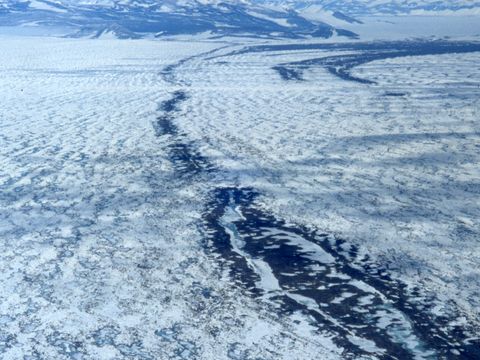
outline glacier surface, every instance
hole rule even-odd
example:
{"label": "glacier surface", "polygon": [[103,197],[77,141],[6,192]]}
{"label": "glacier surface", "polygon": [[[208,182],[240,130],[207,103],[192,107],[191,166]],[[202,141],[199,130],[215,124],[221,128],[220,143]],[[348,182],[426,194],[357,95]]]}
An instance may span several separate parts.
{"label": "glacier surface", "polygon": [[[4,359],[397,359],[474,358],[478,355],[480,315],[479,224],[479,150],[480,82],[478,42],[469,42],[468,51],[458,52],[458,42],[442,42],[450,51],[382,56],[348,67],[350,78],[340,76],[316,59],[356,59],[373,46],[381,55],[402,47],[396,42],[355,43],[338,45],[246,40],[221,38],[214,41],[152,41],[146,40],[22,38],[0,38],[0,88],[2,100],[0,143],[0,288],[0,354]],[[278,66],[300,67],[302,77],[282,78]],[[437,42],[410,42],[409,46],[436,46]]]}

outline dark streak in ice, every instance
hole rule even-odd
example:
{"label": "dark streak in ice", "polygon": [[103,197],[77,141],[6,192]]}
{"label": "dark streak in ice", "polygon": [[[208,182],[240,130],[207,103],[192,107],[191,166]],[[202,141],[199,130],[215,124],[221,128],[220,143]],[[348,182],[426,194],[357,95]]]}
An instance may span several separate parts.
{"label": "dark streak in ice", "polygon": [[[319,329],[336,335],[335,342],[346,350],[345,356],[355,358],[361,355],[374,355],[382,359],[412,359],[416,357],[424,359],[478,359],[480,355],[478,344],[469,343],[467,332],[459,325],[450,325],[451,318],[436,317],[430,312],[434,299],[421,297],[419,289],[408,289],[406,285],[392,278],[385,269],[376,265],[366,256],[360,257],[357,248],[340,239],[293,225],[289,225],[255,206],[255,200],[258,195],[253,189],[221,188],[214,191],[203,218],[208,239],[207,248],[221,258],[229,270],[233,280],[253,296],[267,299],[280,306],[280,312],[286,314],[301,311],[313,317]],[[262,267],[269,268],[277,285],[265,289],[262,284]]]}
{"label": "dark streak in ice", "polygon": [[170,136],[172,140],[167,147],[168,155],[176,170],[182,177],[188,177],[200,174],[204,171],[210,171],[214,168],[209,162],[207,158],[201,155],[192,142],[188,141],[186,135],[180,132],[178,128],[174,122],[175,116],[179,111],[180,104],[188,99],[187,94],[183,91],[175,91],[171,98],[161,103],[160,108],[162,113],[153,124],[157,136]]}

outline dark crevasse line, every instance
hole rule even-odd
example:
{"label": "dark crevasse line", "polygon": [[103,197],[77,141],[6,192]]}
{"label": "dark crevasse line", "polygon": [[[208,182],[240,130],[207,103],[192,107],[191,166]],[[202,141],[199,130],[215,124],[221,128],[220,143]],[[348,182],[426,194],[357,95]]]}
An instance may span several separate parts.
{"label": "dark crevasse line", "polygon": [[175,93],[174,91],[172,98],[163,102],[160,107],[160,109],[166,113],[171,113],[179,110],[177,105],[182,102],[186,101],[187,100],[187,96],[185,92],[183,91],[176,91]]}
{"label": "dark crevasse line", "polygon": [[282,79],[287,81],[292,80],[302,81],[304,80],[302,75],[303,75],[301,71],[300,72],[298,68],[296,68],[281,65],[275,66],[272,69],[276,71],[280,75]]}
{"label": "dark crevasse line", "polygon": [[173,123],[174,113],[179,112],[179,105],[187,99],[186,92],[178,90],[173,93],[170,99],[164,101],[160,104],[159,109],[162,113],[153,124],[155,132],[157,136],[168,135],[174,136],[178,135],[178,130],[177,126]]}
{"label": "dark crevasse line", "polygon": [[286,63],[273,67],[284,80],[303,80],[303,71],[314,66],[320,66],[325,68],[332,74],[344,80],[357,82],[363,84],[376,84],[376,82],[351,75],[351,70],[361,65],[371,62],[381,60],[412,56],[443,55],[443,54],[480,52],[480,43],[448,42],[402,42],[394,44],[399,47],[392,47],[392,44],[384,43],[385,47],[383,49],[377,45],[371,47],[359,46],[357,48],[353,46],[343,49],[359,51],[355,54],[337,55],[305,60],[301,61]]}
{"label": "dark crevasse line", "polygon": [[[177,173],[182,177],[191,177],[205,172],[209,172],[213,171],[214,167],[196,148],[195,144],[188,139],[187,134],[179,130],[175,123],[175,115],[180,111],[179,106],[188,99],[187,93],[181,89],[173,92],[171,98],[162,102],[158,108],[161,113],[153,124],[156,136],[170,136],[171,140],[167,147],[168,155]],[[229,44],[211,50],[182,59],[175,63],[166,66],[159,72],[163,80],[169,83],[179,85],[189,85],[188,82],[177,79],[176,75],[178,68],[191,61],[196,59],[200,59],[229,47],[233,46],[233,44]]]}
{"label": "dark crevasse line", "polygon": [[153,124],[157,136],[170,136],[172,141],[167,146],[168,155],[177,173],[182,177],[190,177],[201,174],[203,172],[212,171],[213,167],[206,157],[201,155],[192,142],[188,141],[186,134],[182,133],[174,123],[174,116],[179,110],[179,105],[188,99],[186,92],[178,90],[174,92],[171,98],[161,103],[159,108],[162,113]]}
{"label": "dark crevasse line", "polygon": [[[426,298],[421,291],[408,289],[406,285],[392,279],[385,269],[374,264],[368,257],[360,258],[358,249],[344,241],[325,234],[319,234],[299,226],[289,225],[255,206],[255,200],[258,195],[254,190],[234,187],[212,189],[210,202],[206,204],[203,220],[207,249],[214,259],[227,268],[233,280],[242,287],[248,295],[273,305],[280,315],[299,311],[310,316],[321,332],[328,336],[334,336],[336,343],[345,350],[344,358],[356,359],[363,355],[384,359],[479,359],[480,355],[478,340],[468,340],[469,332],[461,325],[451,324],[455,317],[437,316],[432,315],[433,299]],[[218,171],[175,124],[181,104],[189,98],[185,91],[175,91],[170,98],[160,104],[161,114],[154,124],[156,135],[169,137],[166,149],[178,175],[194,180],[200,175]]]}
{"label": "dark crevasse line", "polygon": [[476,41],[460,41],[438,40],[399,40],[397,41],[384,41],[362,42],[322,43],[279,44],[258,45],[248,46],[217,57],[223,57],[239,55],[250,53],[281,52],[290,51],[312,51],[316,50],[333,51],[350,51],[373,52],[397,51],[424,52],[428,52],[435,54],[450,52],[469,52],[480,51],[480,42]]}
{"label": "dark crevasse line", "polygon": [[203,217],[208,249],[220,257],[229,270],[233,280],[251,295],[273,303],[283,315],[300,311],[313,317],[319,330],[335,335],[335,342],[345,350],[345,357],[357,358],[363,354],[385,359],[480,359],[480,342],[469,340],[469,332],[460,325],[452,325],[451,318],[439,316],[434,317],[430,311],[434,304],[433,299],[422,297],[419,289],[408,290],[406,285],[391,278],[386,270],[377,266],[367,257],[359,258],[358,249],[344,241],[325,234],[319,234],[301,227],[287,224],[255,206],[255,199],[258,195],[253,189],[224,188],[213,190],[212,198]]}
{"label": "dark crevasse line", "polygon": [[[344,80],[357,82],[363,84],[376,84],[376,82],[374,81],[353,76],[350,72],[354,68],[364,64],[378,60],[382,60],[408,56],[419,56],[419,54],[407,52],[388,52],[386,53],[365,53],[346,55],[342,55],[327,57],[312,59],[280,65],[273,67],[284,80],[303,80],[303,72],[314,66],[320,66],[325,68],[332,74]],[[430,54],[421,54],[424,55],[432,55]]]}
{"label": "dark crevasse line", "polygon": [[178,80],[176,77],[176,70],[180,67],[189,62],[193,60],[202,58],[206,56],[212,55],[217,52],[232,46],[234,45],[230,44],[221,47],[185,58],[182,59],[175,63],[167,65],[160,72],[161,77],[162,75],[163,80],[170,84],[185,85],[189,85],[187,82]]}
{"label": "dark crevasse line", "polygon": [[350,43],[322,44],[290,44],[268,45],[248,46],[244,48],[218,57],[232,56],[250,53],[297,51],[334,51],[355,52],[342,55],[328,56],[293,62],[283,63],[273,67],[284,80],[303,80],[303,71],[314,66],[320,66],[325,68],[331,73],[339,78],[364,84],[376,84],[373,81],[356,77],[351,74],[351,70],[356,67],[373,61],[411,56],[440,55],[444,54],[480,52],[480,42],[435,40],[409,40],[407,41],[385,41]]}

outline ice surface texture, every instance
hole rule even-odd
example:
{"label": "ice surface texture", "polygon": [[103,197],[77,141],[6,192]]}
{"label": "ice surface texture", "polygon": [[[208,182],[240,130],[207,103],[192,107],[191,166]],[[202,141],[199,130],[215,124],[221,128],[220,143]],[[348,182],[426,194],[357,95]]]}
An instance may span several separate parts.
{"label": "ice surface texture", "polygon": [[2,95],[0,171],[0,285],[2,290],[0,294],[0,358],[5,359],[138,359],[296,358],[313,357],[320,353],[325,359],[334,358],[338,348],[326,340],[308,335],[299,337],[277,318],[240,293],[204,254],[198,223],[204,205],[201,185],[185,187],[171,161],[169,137],[158,136],[152,126],[162,114],[160,107],[178,88],[164,81],[160,70],[168,65],[219,46],[215,44],[135,41],[137,42],[36,39],[1,40]]}
{"label": "ice surface texture", "polygon": [[462,358],[476,356],[478,316],[478,191],[478,142],[479,94],[478,53],[451,54],[379,59],[351,69],[352,76],[373,81],[376,85],[347,81],[314,64],[302,70],[302,81],[285,81],[273,68],[277,65],[353,53],[351,49],[305,49],[273,48],[263,52],[243,51],[244,47],[229,43],[180,42],[1,39],[2,101],[0,171],[0,283],[1,357],[7,359],[313,359],[437,357]]}

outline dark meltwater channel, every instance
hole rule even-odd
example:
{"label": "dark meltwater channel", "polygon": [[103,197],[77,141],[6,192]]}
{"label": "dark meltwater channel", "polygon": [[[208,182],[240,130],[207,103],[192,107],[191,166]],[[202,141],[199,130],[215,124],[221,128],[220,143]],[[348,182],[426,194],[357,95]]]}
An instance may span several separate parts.
{"label": "dark meltwater channel", "polygon": [[[410,287],[389,275],[387,263],[380,266],[371,260],[368,255],[361,255],[357,248],[341,239],[286,222],[261,209],[256,203],[259,194],[252,188],[228,187],[213,190],[203,216],[207,250],[228,270],[232,279],[248,295],[271,306],[273,311],[285,316],[300,312],[306,315],[323,335],[332,336],[335,342],[344,349],[343,358],[356,359],[361,357],[385,359],[480,359],[480,343],[472,337],[472,329],[458,321],[459,314],[443,315],[435,314],[436,299],[428,297],[422,290]],[[436,43],[425,47],[421,44],[407,43],[341,45],[356,53],[278,65],[276,69],[286,80],[302,80],[302,71],[316,65],[322,65],[337,76],[348,80],[369,83],[369,80],[353,78],[349,71],[356,66],[371,61],[402,56],[478,51],[479,44],[460,44],[455,48],[449,43]],[[219,172],[188,138],[188,134],[180,130],[176,123],[181,113],[180,105],[188,99],[187,92],[179,90],[172,93],[171,97],[160,104],[160,113],[154,125],[157,136],[165,138],[165,148],[179,178],[197,181]],[[383,96],[405,96],[405,93],[387,92]],[[173,74],[175,68],[166,70]]]}
{"label": "dark meltwater channel", "polygon": [[205,157],[202,156],[195,148],[192,143],[188,141],[186,134],[180,132],[174,122],[174,116],[179,110],[179,105],[188,98],[184,91],[177,91],[173,93],[171,98],[161,103],[160,108],[162,112],[153,125],[157,136],[170,136],[172,140],[167,147],[168,155],[178,174],[183,177],[187,177],[200,174],[204,171],[211,170],[212,166]]}
{"label": "dark meltwater channel", "polygon": [[271,303],[285,315],[300,311],[311,316],[319,330],[334,334],[336,342],[345,349],[345,356],[353,358],[363,355],[372,355],[384,359],[478,359],[480,355],[478,348],[468,342],[467,336],[460,327],[449,326],[447,319],[435,319],[429,314],[425,299],[421,300],[415,297],[415,290],[409,292],[405,285],[393,280],[386,272],[372,263],[367,257],[359,258],[358,250],[344,241],[325,234],[319,234],[295,225],[290,225],[257,208],[255,204],[256,193],[250,189],[227,188],[215,190],[204,219],[208,237],[208,247],[223,258],[229,268],[232,278],[252,295]]}
{"label": "dark meltwater channel", "polygon": [[280,64],[272,68],[285,80],[303,80],[303,74],[305,70],[317,66],[322,67],[332,74],[344,80],[365,84],[377,84],[373,81],[357,77],[350,73],[356,67],[375,61],[412,56],[420,56],[454,54],[476,52],[480,52],[480,42],[474,42],[448,41],[443,40],[433,41],[413,41],[409,41],[358,43],[330,44],[310,44],[278,45],[251,47],[244,48],[243,52],[279,51],[292,50],[327,50],[342,51],[346,53],[332,56],[327,56]]}

